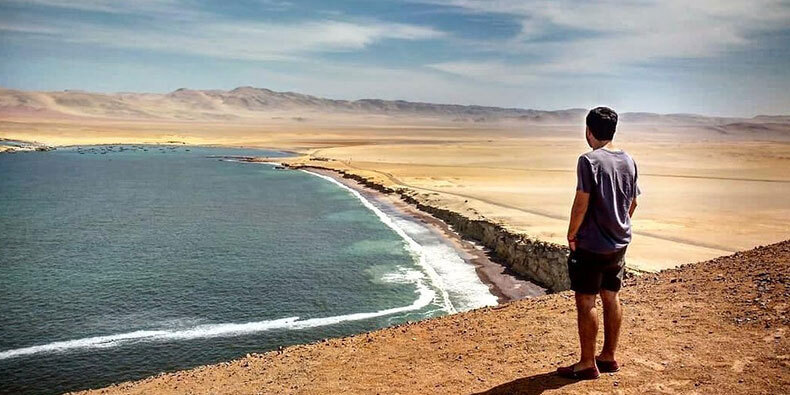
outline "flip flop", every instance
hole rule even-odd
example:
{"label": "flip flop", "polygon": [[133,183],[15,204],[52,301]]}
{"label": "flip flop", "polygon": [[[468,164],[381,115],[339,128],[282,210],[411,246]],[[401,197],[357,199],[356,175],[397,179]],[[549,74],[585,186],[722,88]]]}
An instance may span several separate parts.
{"label": "flip flop", "polygon": [[593,367],[577,371],[574,371],[575,364],[565,367],[559,367],[557,370],[557,374],[562,377],[570,379],[579,380],[591,380],[599,378],[599,372],[597,368]]}
{"label": "flip flop", "polygon": [[615,361],[604,361],[596,359],[596,363],[598,370],[602,373],[612,373],[616,372],[620,370],[619,364]]}

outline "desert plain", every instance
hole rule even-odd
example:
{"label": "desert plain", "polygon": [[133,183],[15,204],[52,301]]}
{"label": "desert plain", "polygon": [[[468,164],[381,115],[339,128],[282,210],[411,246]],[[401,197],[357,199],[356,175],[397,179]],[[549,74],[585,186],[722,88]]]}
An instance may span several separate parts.
{"label": "desert plain", "polygon": [[[54,146],[133,143],[174,143],[254,147],[294,151],[295,156],[284,161],[340,169],[369,178],[390,187],[407,189],[422,201],[501,224],[513,231],[563,245],[575,184],[576,158],[588,149],[584,137],[584,109],[551,112],[377,101],[345,102],[251,88],[240,88],[227,92],[181,90],[165,95],[141,94],[104,95],[79,92],[25,92],[0,89],[0,138],[39,142]],[[656,271],[785,240],[790,232],[790,116],[759,116],[752,118],[726,118],[679,114],[624,113],[621,117],[614,143],[635,157],[642,192],[633,222],[635,238],[627,253],[628,266],[643,271]]]}

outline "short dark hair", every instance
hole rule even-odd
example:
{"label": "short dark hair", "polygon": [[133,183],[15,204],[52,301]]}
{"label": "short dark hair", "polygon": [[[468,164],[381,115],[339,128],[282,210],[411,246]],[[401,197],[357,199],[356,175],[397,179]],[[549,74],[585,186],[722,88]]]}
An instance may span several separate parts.
{"label": "short dark hair", "polygon": [[608,140],[612,140],[615,133],[618,119],[618,116],[616,112],[610,108],[601,106],[591,109],[586,118],[586,125],[590,130],[595,139],[602,141]]}

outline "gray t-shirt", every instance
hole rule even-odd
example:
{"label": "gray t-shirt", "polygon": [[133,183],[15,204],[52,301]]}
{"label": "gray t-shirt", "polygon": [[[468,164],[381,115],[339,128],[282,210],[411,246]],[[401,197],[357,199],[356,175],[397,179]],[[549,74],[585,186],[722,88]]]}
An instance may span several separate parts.
{"label": "gray t-shirt", "polygon": [[586,153],[580,156],[577,165],[577,189],[590,194],[589,206],[577,235],[577,247],[597,253],[610,253],[627,246],[631,240],[631,222],[628,212],[633,199],[641,193],[637,184],[637,167],[631,156],[621,150],[612,151],[605,148],[601,148]]}

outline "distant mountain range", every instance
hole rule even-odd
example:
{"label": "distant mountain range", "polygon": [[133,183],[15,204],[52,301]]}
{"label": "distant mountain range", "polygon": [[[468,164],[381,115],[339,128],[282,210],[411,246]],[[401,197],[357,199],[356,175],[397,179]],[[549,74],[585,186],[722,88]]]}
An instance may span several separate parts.
{"label": "distant mountain range", "polygon": [[[95,93],[71,90],[52,92],[25,91],[0,88],[0,117],[83,117],[119,119],[190,120],[218,121],[268,119],[277,114],[306,115],[319,113],[328,114],[347,114],[399,116],[415,116],[459,122],[483,122],[514,121],[530,123],[577,124],[584,118],[587,110],[578,108],[552,111],[467,105],[438,104],[393,100],[363,99],[354,101],[329,99],[291,92],[278,92],[263,88],[239,87],[229,91],[180,89],[165,94],[143,93]],[[625,121],[637,123],[677,123],[703,125],[717,125],[745,121],[778,122],[783,123],[790,122],[790,116],[760,116],[753,118],[727,118],[682,114],[626,113],[621,118]]]}

